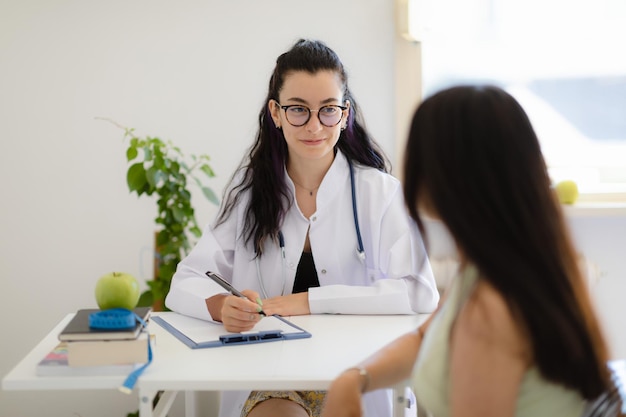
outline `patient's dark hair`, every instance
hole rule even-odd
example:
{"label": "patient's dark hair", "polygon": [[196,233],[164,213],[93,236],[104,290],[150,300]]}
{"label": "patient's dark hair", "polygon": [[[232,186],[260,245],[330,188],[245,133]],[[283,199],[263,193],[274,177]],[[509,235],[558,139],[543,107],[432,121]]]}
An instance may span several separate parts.
{"label": "patient's dark hair", "polygon": [[437,93],[423,102],[414,114],[406,147],[404,170],[404,192],[410,214],[424,232],[423,223],[418,211],[418,202],[431,209],[445,224],[467,260],[478,268],[480,276],[498,290],[530,335],[534,357],[541,372],[546,378],[577,390],[587,399],[595,397],[608,386],[607,359],[607,346],[594,311],[560,205],[555,197],[537,137],[526,114],[516,100],[502,89],[492,86],[458,86]]}
{"label": "patient's dark hair", "polygon": [[336,53],[321,41],[301,39],[295,43],[291,49],[279,56],[269,82],[268,92],[258,116],[259,125],[256,138],[241,166],[232,179],[240,178],[239,182],[228,187],[216,225],[223,223],[232,213],[240,200],[244,191],[251,190],[245,216],[242,235],[247,245],[252,243],[257,254],[261,256],[266,238],[276,240],[284,215],[291,203],[291,197],[284,178],[288,152],[282,131],[274,126],[268,107],[269,100],[279,100],[279,93],[287,76],[295,71],[302,71],[312,74],[322,71],[332,71],[338,74],[343,84],[343,100],[350,100],[350,109],[346,129],[342,131],[336,147],[342,151],[348,159],[363,165],[373,167],[386,172],[390,171],[389,163],[385,155],[366,129],[360,109],[348,86],[348,77],[343,65]]}

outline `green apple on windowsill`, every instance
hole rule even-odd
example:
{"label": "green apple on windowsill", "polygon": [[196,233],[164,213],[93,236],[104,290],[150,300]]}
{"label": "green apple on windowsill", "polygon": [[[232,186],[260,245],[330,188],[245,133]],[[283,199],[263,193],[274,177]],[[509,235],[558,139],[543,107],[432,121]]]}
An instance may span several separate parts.
{"label": "green apple on windowsill", "polygon": [[579,192],[578,187],[576,182],[572,180],[564,180],[557,183],[554,187],[559,200],[562,204],[566,204],[570,205],[574,204],[577,200],[579,196]]}
{"label": "green apple on windowsill", "polygon": [[112,272],[106,274],[99,278],[96,284],[95,293],[96,301],[100,309],[105,310],[115,308],[124,308],[130,310],[136,307],[140,296],[139,283],[137,279],[132,274],[121,272]]}

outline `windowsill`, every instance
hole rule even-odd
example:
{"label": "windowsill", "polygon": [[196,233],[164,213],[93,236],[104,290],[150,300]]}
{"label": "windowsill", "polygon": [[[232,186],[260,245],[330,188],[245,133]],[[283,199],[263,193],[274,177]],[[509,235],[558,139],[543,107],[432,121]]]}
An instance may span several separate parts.
{"label": "windowsill", "polygon": [[602,217],[615,216],[626,216],[626,198],[615,200],[597,200],[595,199],[589,200],[585,196],[581,196],[578,202],[572,205],[563,205],[564,211],[567,216],[584,217],[588,216],[593,217],[604,216]]}

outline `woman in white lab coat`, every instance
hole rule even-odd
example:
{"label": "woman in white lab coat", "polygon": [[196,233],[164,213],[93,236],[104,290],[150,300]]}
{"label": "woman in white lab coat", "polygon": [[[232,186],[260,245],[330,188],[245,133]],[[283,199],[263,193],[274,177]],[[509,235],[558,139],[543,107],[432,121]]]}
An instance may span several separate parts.
{"label": "woman in white lab coat", "polygon": [[[249,331],[262,316],[258,312],[288,316],[327,313],[354,314],[408,314],[433,312],[438,302],[438,294],[421,237],[407,214],[399,181],[389,174],[385,157],[365,130],[361,115],[347,84],[347,77],[341,61],[331,49],[319,41],[300,40],[287,52],[278,57],[269,85],[268,95],[259,116],[259,131],[247,159],[233,177],[216,221],[207,227],[195,248],[179,265],[166,300],[167,307],[180,313],[207,320],[221,321],[228,331]],[[318,415],[325,392],[246,392],[224,392],[220,409],[220,417],[301,416]],[[381,391],[364,397],[368,417],[390,415],[391,403],[389,392]],[[208,271],[217,272],[249,298],[243,299],[228,294],[204,274]]]}

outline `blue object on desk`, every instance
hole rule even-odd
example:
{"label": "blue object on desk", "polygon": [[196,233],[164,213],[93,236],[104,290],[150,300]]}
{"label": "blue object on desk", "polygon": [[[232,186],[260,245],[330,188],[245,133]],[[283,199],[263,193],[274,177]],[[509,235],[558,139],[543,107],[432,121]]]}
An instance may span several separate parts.
{"label": "blue object on desk", "polygon": [[[132,329],[137,321],[142,325],[142,329],[146,331],[147,324],[142,318],[131,310],[120,308],[115,308],[94,312],[89,315],[89,324],[90,328],[112,330]],[[119,388],[120,391],[127,394],[131,393],[138,379],[146,368],[151,364],[153,357],[150,340],[150,336],[148,335],[147,347],[148,351],[148,361],[130,373]]]}
{"label": "blue object on desk", "polygon": [[113,308],[94,312],[89,314],[89,327],[94,329],[117,330],[131,329],[135,327],[136,321],[141,323],[142,319],[140,317],[130,310],[122,308]]}
{"label": "blue object on desk", "polygon": [[[119,388],[120,391],[127,394],[131,393],[138,379],[145,370],[151,363],[153,359],[153,354],[151,346],[150,336],[148,333],[148,361],[144,364],[130,373]],[[131,312],[134,317],[134,319],[141,323],[143,331],[147,331],[147,322],[145,321],[135,313]]]}

